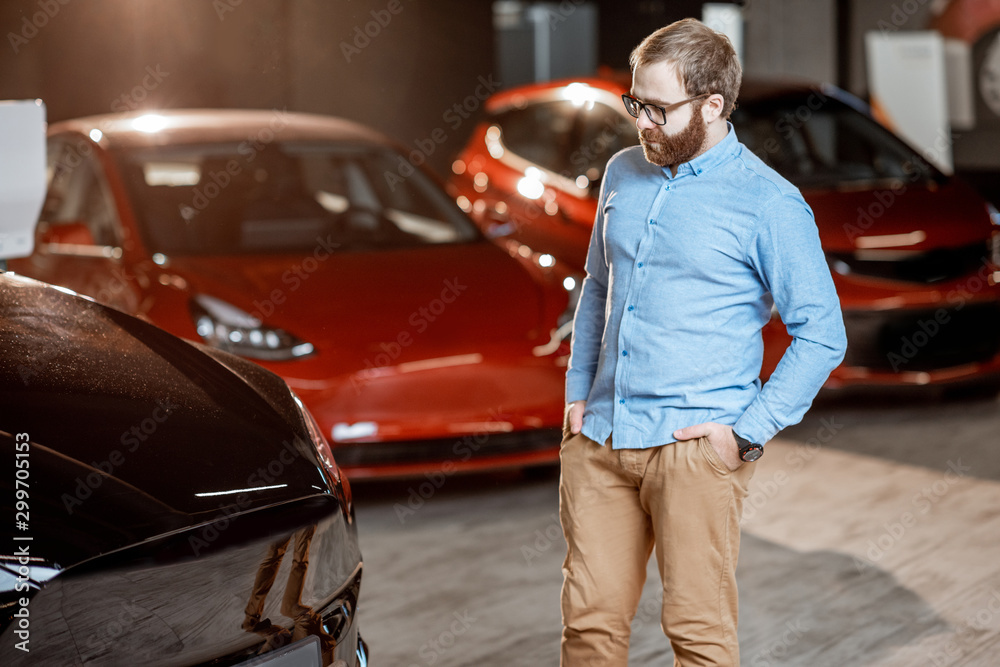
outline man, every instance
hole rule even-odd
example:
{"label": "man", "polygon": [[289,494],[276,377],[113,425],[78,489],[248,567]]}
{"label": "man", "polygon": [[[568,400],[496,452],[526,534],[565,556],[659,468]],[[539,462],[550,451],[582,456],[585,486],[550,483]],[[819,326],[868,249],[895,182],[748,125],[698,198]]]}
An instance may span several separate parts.
{"label": "man", "polygon": [[[844,357],[846,339],[838,301],[811,212],[798,190],[740,144],[729,121],[743,74],[729,39],[690,18],[662,28],[645,39],[630,56],[634,86],[623,100],[640,133],[641,146],[623,150],[610,160],[602,187],[574,329],[566,392],[567,408],[561,452],[560,516],[568,547],[564,565],[562,665],[627,665],[630,626],[641,594],[648,559],[654,547],[663,587],[662,627],[674,649],[676,665],[738,665],[736,567],[742,506],[761,446],[783,428],[800,420],[828,375]],[[767,384],[761,389],[762,329],[775,305],[793,340]]]}

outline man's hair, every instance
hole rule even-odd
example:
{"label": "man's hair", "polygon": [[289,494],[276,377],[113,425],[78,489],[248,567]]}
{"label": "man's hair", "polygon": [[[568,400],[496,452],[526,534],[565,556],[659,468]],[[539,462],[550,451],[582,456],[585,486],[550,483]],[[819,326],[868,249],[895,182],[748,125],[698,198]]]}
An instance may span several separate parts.
{"label": "man's hair", "polygon": [[721,118],[727,119],[735,107],[742,77],[742,69],[735,50],[727,37],[693,18],[687,18],[673,23],[650,34],[632,51],[629,61],[633,75],[638,67],[666,61],[675,63],[683,85],[690,96],[713,93],[721,94],[725,100]]}

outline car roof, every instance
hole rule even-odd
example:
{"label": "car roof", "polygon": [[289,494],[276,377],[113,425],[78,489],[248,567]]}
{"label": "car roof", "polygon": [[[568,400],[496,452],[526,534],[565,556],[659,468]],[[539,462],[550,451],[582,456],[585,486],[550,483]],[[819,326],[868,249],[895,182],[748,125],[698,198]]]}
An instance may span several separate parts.
{"label": "car roof", "polygon": [[93,136],[94,129],[101,131],[95,139],[104,147],[125,148],[180,144],[256,141],[265,144],[279,137],[281,141],[356,141],[392,146],[392,142],[385,136],[361,124],[335,117],[286,111],[281,109],[261,110],[237,109],[178,109],[174,110],[150,110],[90,116],[57,122],[49,126],[49,135],[72,132]]}
{"label": "car roof", "polygon": [[[546,92],[576,83],[595,87],[618,95],[629,90],[631,83],[631,74],[627,72],[613,71],[602,71],[598,76],[569,78],[554,81],[516,86],[498,93],[488,100],[487,109],[491,112],[500,112],[512,107],[519,107],[528,99],[537,96],[544,96]],[[768,99],[787,97],[803,97],[818,91],[825,95],[845,101],[846,94],[836,87],[800,79],[780,78],[751,78],[743,78],[737,104],[762,102]]]}

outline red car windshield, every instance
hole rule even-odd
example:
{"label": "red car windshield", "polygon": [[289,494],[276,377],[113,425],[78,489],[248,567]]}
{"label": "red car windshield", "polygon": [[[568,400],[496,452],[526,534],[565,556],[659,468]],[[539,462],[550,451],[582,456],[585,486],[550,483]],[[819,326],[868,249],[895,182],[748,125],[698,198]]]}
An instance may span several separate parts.
{"label": "red car windshield", "polygon": [[[946,178],[898,138],[863,113],[832,97],[823,96],[818,91],[811,94],[794,94],[739,103],[731,118],[739,140],[788,180],[803,189],[852,189],[882,186],[894,180],[912,183],[943,182]],[[598,183],[602,177],[606,162],[618,150],[639,143],[634,122],[617,102],[612,106],[597,104],[581,107],[568,100],[557,98],[499,112],[491,120],[501,128],[504,147],[541,167],[579,183]],[[596,197],[599,188],[593,187],[590,192]]]}
{"label": "red car windshield", "polygon": [[119,151],[117,156],[148,251],[168,255],[221,255],[299,252],[312,250],[319,239],[344,251],[398,248],[470,241],[480,237],[474,226],[446,193],[417,168],[406,178],[399,176],[398,163],[402,158],[389,150],[365,145],[341,143],[271,143],[258,150],[250,144],[226,143],[153,147]]}
{"label": "red car windshield", "polygon": [[880,186],[884,181],[905,181],[909,183],[925,183],[944,180],[944,176],[895,136],[864,114],[839,101],[829,98],[821,101],[818,94],[808,97],[795,97],[753,102],[734,111],[731,120],[742,143],[783,176],[802,189],[836,189]]}

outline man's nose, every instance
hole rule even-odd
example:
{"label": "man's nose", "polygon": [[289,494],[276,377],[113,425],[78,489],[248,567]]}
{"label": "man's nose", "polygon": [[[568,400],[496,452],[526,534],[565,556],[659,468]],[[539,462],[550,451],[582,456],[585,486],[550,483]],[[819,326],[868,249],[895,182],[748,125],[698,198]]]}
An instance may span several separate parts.
{"label": "man's nose", "polygon": [[648,116],[643,109],[639,114],[639,115],[636,119],[636,126],[639,131],[657,128],[658,126],[650,120]]}

